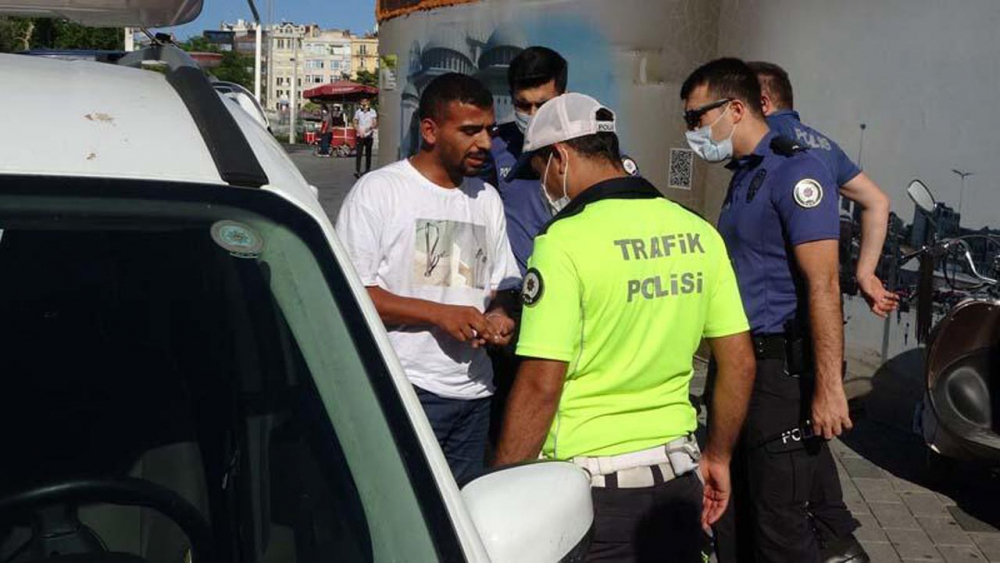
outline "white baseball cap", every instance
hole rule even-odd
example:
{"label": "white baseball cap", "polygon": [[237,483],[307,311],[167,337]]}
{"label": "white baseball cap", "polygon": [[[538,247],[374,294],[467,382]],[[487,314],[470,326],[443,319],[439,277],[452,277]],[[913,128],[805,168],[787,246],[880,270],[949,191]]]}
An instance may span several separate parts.
{"label": "white baseball cap", "polygon": [[[515,165],[505,177],[506,181],[526,177],[525,172],[530,169],[530,161],[535,152],[553,144],[604,132],[616,133],[615,114],[595,99],[583,94],[570,92],[556,97],[543,104],[532,118],[527,128],[521,154]],[[608,110],[612,117],[610,121],[597,119],[597,112],[602,109]]]}

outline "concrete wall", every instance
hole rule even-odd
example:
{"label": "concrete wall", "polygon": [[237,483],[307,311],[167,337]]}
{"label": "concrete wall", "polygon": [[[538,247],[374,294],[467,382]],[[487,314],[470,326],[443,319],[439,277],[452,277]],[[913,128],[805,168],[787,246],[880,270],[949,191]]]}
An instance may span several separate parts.
{"label": "concrete wall", "polygon": [[[1000,85],[1000,3],[993,0],[965,0],[959,3],[936,0],[843,0],[836,2],[813,0],[721,0],[718,54],[776,62],[789,72],[795,92],[795,103],[804,121],[834,138],[854,160],[858,157],[861,140],[861,122],[866,124],[860,165],[892,199],[893,210],[909,224],[915,211],[904,190],[911,180],[920,177],[940,200],[958,210],[961,182],[951,169],[972,170],[976,175],[966,180],[961,222],[963,227],[1000,226],[1000,171],[1000,110],[996,109]],[[846,340],[849,374],[858,381],[873,376],[884,361],[907,357],[916,346],[914,331],[916,323],[909,313],[894,315],[889,324],[888,357],[880,356],[885,324],[871,316],[861,298],[848,299]],[[721,173],[708,193],[720,197],[727,178]],[[910,371],[921,369],[919,363],[896,361]],[[907,377],[920,374],[898,373],[895,377]]]}
{"label": "concrete wall", "polygon": [[1000,110],[996,107],[1000,88],[1000,3],[995,0],[942,1],[938,0],[842,0],[835,2],[815,0],[722,0],[718,53],[776,62],[790,71],[797,105],[805,121],[837,140],[852,158],[857,158],[862,122],[866,123],[862,167],[892,198],[894,210],[909,223],[914,213],[904,189],[912,178],[921,178],[939,199],[958,209],[960,181],[951,168],[970,170],[977,174],[966,181],[962,225],[976,227],[1000,224]]}

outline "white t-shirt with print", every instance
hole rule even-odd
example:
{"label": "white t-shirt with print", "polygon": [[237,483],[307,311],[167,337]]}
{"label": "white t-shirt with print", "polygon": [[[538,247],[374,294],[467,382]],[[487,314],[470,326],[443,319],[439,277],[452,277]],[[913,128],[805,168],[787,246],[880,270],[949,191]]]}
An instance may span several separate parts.
{"label": "white t-shirt with print", "polygon": [[374,128],[374,122],[377,117],[377,113],[374,109],[370,108],[366,111],[359,108],[355,113],[354,118],[357,128],[360,129],[360,135],[366,138],[372,135]]}
{"label": "white t-shirt with print", "polygon": [[[449,189],[434,184],[413,167],[406,159],[369,173],[357,182],[344,201],[337,220],[336,230],[365,286],[378,286],[396,295],[453,305],[473,306],[483,312],[489,303],[491,292],[516,287],[519,282],[519,271],[508,242],[502,201],[494,188],[478,178],[467,178],[459,188]],[[490,396],[493,392],[492,367],[485,351],[456,340],[439,328],[424,326],[388,326],[388,335],[410,381],[417,386],[445,398],[472,399]]]}

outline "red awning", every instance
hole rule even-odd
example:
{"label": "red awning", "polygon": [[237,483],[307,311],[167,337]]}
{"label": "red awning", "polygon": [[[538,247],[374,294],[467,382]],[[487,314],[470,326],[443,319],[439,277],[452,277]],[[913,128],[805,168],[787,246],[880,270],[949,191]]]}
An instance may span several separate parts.
{"label": "red awning", "polygon": [[204,69],[215,68],[221,64],[223,57],[222,53],[206,52],[189,52],[188,55],[198,63],[200,67]]}
{"label": "red awning", "polygon": [[313,102],[356,101],[364,97],[370,97],[378,95],[378,88],[349,81],[338,81],[323,85],[304,91],[303,96]]}

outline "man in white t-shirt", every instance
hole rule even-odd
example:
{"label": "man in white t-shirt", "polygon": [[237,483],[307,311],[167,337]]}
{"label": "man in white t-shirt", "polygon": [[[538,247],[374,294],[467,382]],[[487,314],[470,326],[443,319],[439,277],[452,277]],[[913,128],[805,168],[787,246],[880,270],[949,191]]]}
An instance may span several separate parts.
{"label": "man in white t-shirt", "polygon": [[370,107],[370,102],[367,98],[363,98],[360,103],[360,108],[355,112],[354,119],[354,126],[356,133],[356,167],[355,178],[361,177],[361,165],[362,153],[365,152],[365,173],[369,172],[371,168],[371,163],[374,134],[378,124],[377,112]]}
{"label": "man in white t-shirt", "polygon": [[486,163],[495,124],[492,95],[478,80],[452,72],[437,78],[426,87],[418,109],[423,146],[418,154],[365,175],[352,189],[341,208],[336,228],[387,329],[391,343],[418,395],[457,481],[463,484],[483,470],[489,423],[490,396],[493,392],[492,367],[483,346],[508,344],[515,324],[494,296],[520,284],[518,267],[509,245],[502,202],[494,188],[478,177]]}

